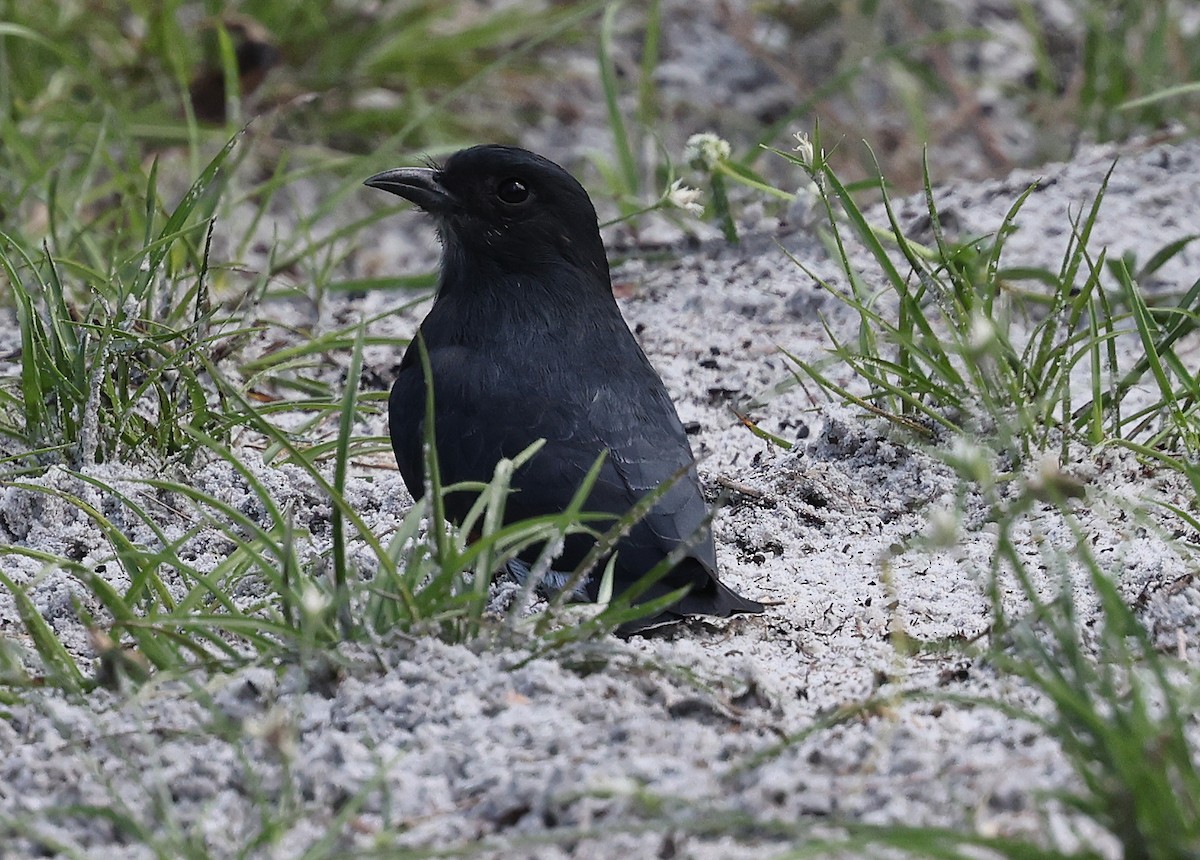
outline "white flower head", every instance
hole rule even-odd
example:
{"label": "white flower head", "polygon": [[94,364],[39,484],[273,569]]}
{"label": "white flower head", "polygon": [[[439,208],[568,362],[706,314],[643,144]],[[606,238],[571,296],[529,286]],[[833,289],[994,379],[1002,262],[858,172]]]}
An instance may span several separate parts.
{"label": "white flower head", "polygon": [[991,454],[987,449],[975,442],[961,436],[954,439],[948,459],[949,463],[965,478],[985,486],[990,485],[993,479],[993,470]]}
{"label": "white flower head", "polygon": [[294,760],[298,750],[296,729],[289,715],[281,709],[276,707],[259,716],[249,718],[243,724],[246,734],[250,737],[260,740],[286,760]]}
{"label": "white flower head", "polygon": [[967,343],[970,350],[977,355],[987,352],[997,339],[996,328],[992,320],[981,312],[977,311],[970,315]]}
{"label": "white flower head", "polygon": [[1043,452],[1036,463],[1036,471],[1031,481],[1043,487],[1052,485],[1060,479],[1062,474],[1057,453],[1052,452]]}
{"label": "white flower head", "polygon": [[682,180],[675,180],[668,189],[665,198],[668,204],[676,208],[686,211],[694,216],[699,217],[703,215],[704,207],[702,200],[703,192],[698,189],[683,185]]}
{"label": "white flower head", "polygon": [[1032,496],[1042,501],[1057,502],[1067,498],[1083,498],[1086,494],[1086,486],[1084,482],[1063,470],[1058,455],[1052,452],[1044,452],[1036,463],[1036,470],[1027,478],[1027,488]]}
{"label": "white flower head", "polygon": [[928,538],[933,545],[943,547],[951,547],[957,543],[960,531],[961,519],[958,513],[948,508],[939,507],[929,512],[927,534]]}
{"label": "white flower head", "polygon": [[815,150],[807,132],[800,131],[792,134],[797,144],[792,150],[798,153],[798,157],[808,168],[813,166],[815,154]]}
{"label": "white flower head", "polygon": [[732,148],[728,141],[711,132],[705,132],[692,135],[686,142],[683,157],[693,168],[711,173],[721,161],[729,159],[732,153]]}
{"label": "white flower head", "polygon": [[304,586],[301,595],[301,606],[306,615],[310,617],[317,617],[327,609],[331,602],[330,597],[315,586],[309,583]]}

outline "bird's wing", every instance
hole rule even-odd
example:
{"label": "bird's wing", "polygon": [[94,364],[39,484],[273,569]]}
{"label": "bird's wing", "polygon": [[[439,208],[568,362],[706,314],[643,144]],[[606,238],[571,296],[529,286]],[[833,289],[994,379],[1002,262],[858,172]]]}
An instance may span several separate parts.
{"label": "bird's wing", "polygon": [[424,493],[424,474],[423,443],[425,423],[425,392],[417,345],[415,340],[408,347],[401,361],[400,370],[389,395],[389,432],[398,466],[407,487],[414,499],[420,499]]}
{"label": "bird's wing", "polygon": [[[703,498],[684,431],[657,376],[642,380],[635,397],[628,385],[582,385],[549,397],[536,387],[509,382],[525,375],[504,372],[459,346],[441,346],[429,350],[435,385],[436,437],[443,484],[491,480],[497,460],[514,457],[538,439],[546,439],[544,447],[516,473],[506,509],[508,522],[565,510],[601,451],[608,452],[584,510],[622,516],[644,497],[674,477],[676,481],[618,545],[618,572],[624,585],[631,584],[685,540],[694,541],[689,564],[682,564],[659,584],[662,593],[684,585],[702,585],[716,568],[715,549],[705,529],[708,507]],[[415,497],[423,492],[424,385],[415,344],[406,354],[390,400],[391,432],[402,474]],[[590,539],[569,539],[558,566],[572,569],[590,549]],[[465,495],[448,497],[447,514],[460,519],[474,501]]]}
{"label": "bird's wing", "polygon": [[[515,482],[521,489],[509,502],[510,514],[525,516],[564,508],[601,451],[608,452],[584,509],[621,516],[667,481],[676,481],[618,545],[618,571],[627,585],[641,576],[685,540],[696,540],[690,554],[709,572],[715,568],[715,551],[704,527],[708,509],[701,493],[684,432],[664,391],[659,402],[647,402],[635,410],[619,390],[600,388],[586,404],[544,403],[540,435],[548,439],[544,449],[520,471]],[[575,566],[587,549],[568,546],[562,564]],[[670,588],[694,583],[691,574]]]}
{"label": "bird's wing", "polygon": [[686,557],[699,563],[702,571],[693,564],[681,564],[661,583],[666,591],[685,584],[695,585],[716,570],[715,549],[706,525],[710,509],[702,494],[691,451],[683,427],[665,390],[655,375],[652,385],[646,386],[640,410],[622,409],[619,402],[604,403],[606,399],[619,400],[623,393],[601,394],[595,404],[594,416],[608,415],[605,437],[609,442],[610,460],[630,505],[668,482],[674,482],[657,500],[651,510],[631,531],[619,550],[630,570],[641,575],[685,540],[692,545]]}
{"label": "bird's wing", "polygon": [[[431,347],[428,354],[434,380],[435,438],[442,484],[447,485],[467,481],[490,481],[499,458],[515,456],[538,437],[534,436],[521,444],[528,434],[497,412],[488,365],[478,360],[469,349],[454,344]],[[424,445],[426,425],[426,393],[418,346],[415,340],[405,353],[389,399],[389,429],[399,468],[413,498],[420,498],[424,491]],[[449,510],[452,516],[461,507],[464,514],[470,503],[459,499]]]}

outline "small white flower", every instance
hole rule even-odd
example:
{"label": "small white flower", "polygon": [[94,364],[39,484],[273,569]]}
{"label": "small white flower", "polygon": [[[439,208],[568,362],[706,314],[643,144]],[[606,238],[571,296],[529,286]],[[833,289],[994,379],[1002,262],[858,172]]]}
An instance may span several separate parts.
{"label": "small white flower", "polygon": [[792,134],[797,144],[793,150],[798,153],[799,159],[807,166],[811,167],[814,162],[815,152],[814,147],[807,133],[803,131]]}
{"label": "small white flower", "polygon": [[700,189],[693,188],[682,184],[682,180],[675,180],[669,188],[665,196],[666,201],[673,207],[684,210],[696,217],[702,216],[704,211],[704,205],[702,201],[703,193]]}
{"label": "small white flower", "polygon": [[1027,487],[1030,495],[1042,501],[1057,502],[1067,498],[1080,498],[1086,495],[1086,487],[1083,481],[1062,470],[1057,453],[1044,452],[1036,464],[1034,473],[1027,478]]}
{"label": "small white flower", "polygon": [[967,343],[969,349],[976,354],[986,353],[996,341],[996,327],[990,318],[979,312],[974,312],[971,316],[969,323]]}
{"label": "small white flower", "polygon": [[301,595],[301,606],[306,615],[310,617],[320,616],[330,604],[330,597],[312,584],[306,584]]}
{"label": "small white flower", "polygon": [[807,132],[799,131],[792,134],[797,145],[792,150],[797,153],[797,160],[811,178],[821,196],[825,194],[825,153],[823,149],[818,152]]}
{"label": "small white flower", "polygon": [[928,528],[927,535],[930,542],[935,546],[946,547],[954,546],[958,540],[960,528],[960,517],[954,510],[939,507],[931,511],[928,517]]}
{"label": "small white flower", "polygon": [[732,152],[731,145],[724,139],[711,132],[705,132],[692,135],[686,142],[683,155],[684,160],[694,168],[711,173],[720,162],[730,158]]}
{"label": "small white flower", "polygon": [[280,708],[273,708],[260,716],[252,717],[244,721],[243,726],[248,736],[262,741],[270,748],[275,750],[283,759],[295,760],[298,749],[295,727],[289,715]]}
{"label": "small white flower", "polygon": [[949,463],[965,478],[985,486],[992,484],[994,475],[990,452],[979,444],[960,436],[954,440],[948,459]]}

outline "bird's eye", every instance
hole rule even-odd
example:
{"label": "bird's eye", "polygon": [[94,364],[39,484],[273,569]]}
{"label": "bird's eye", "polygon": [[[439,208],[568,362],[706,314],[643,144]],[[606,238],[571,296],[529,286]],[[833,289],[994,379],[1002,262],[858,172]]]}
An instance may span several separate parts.
{"label": "bird's eye", "polygon": [[496,193],[497,197],[504,203],[514,205],[525,202],[529,196],[529,191],[525,184],[519,180],[514,178],[509,178],[500,182],[497,188]]}

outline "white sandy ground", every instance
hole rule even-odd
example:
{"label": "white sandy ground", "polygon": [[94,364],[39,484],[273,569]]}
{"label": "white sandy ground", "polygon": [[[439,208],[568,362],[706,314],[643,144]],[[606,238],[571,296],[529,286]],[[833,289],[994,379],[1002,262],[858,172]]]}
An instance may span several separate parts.
{"label": "white sandy ground", "polygon": [[[938,695],[992,697],[1039,712],[1046,706],[1028,687],[949,647],[907,656],[891,644],[896,631],[933,644],[975,637],[988,627],[981,585],[993,542],[974,495],[960,506],[953,472],[891,427],[792,389],[754,410],[764,427],[799,443],[785,453],[742,429],[729,407],[789,377],[777,345],[812,360],[828,347],[819,316],[845,330],[849,317],[777,248],[777,241],[835,285],[844,281],[810,234],[765,217],[750,225],[741,245],[676,243],[667,260],[625,262],[615,272],[626,314],[679,404],[714,496],[722,480],[753,489],[733,496],[714,524],[725,580],[749,596],[779,602],[762,616],[688,623],[658,635],[529,662],[519,646],[482,649],[397,637],[378,650],[346,645],[338,655],[351,666],[338,679],[254,667],[228,675],[151,682],[132,695],[27,690],[0,727],[0,858],[34,855],[33,832],[85,857],[151,857],[141,839],[128,845],[103,818],[70,813],[71,805],[114,806],[157,835],[192,832],[213,857],[232,856],[261,826],[261,809],[301,809],[269,856],[295,857],[334,827],[345,854],[371,846],[379,831],[402,832],[401,844],[451,849],[484,840],[477,856],[557,858],[768,858],[832,816],[854,821],[943,824],[987,834],[1018,834],[1066,848],[1086,842],[1115,857],[1112,841],[1045,798],[1044,792],[1077,785],[1057,745],[1031,723],[941,700]],[[1184,560],[1127,512],[1145,498],[1194,503],[1185,484],[1117,450],[1078,450],[1072,473],[1087,484],[1087,497],[1076,506],[1085,533],[1162,648],[1194,660],[1200,648],[1200,596],[1195,559]],[[1136,251],[1140,259],[1200,224],[1200,144],[1126,148],[1111,184],[1093,250]],[[79,559],[118,586],[127,585],[98,529],[77,509],[46,495],[9,487],[0,495],[0,540]],[[1010,243],[1011,264],[1056,265],[1066,241],[1062,226],[1095,192],[1115,152],[1091,150],[1069,165],[1047,167]],[[89,598],[65,573],[8,555],[3,562],[74,654],[90,653],[72,602]],[[938,196],[964,235],[990,231],[1034,173],[1002,181],[951,185]],[[402,214],[381,227],[380,246],[353,259],[360,273],[410,270],[433,261],[432,238],[414,214]],[[259,451],[247,446],[242,455],[314,535],[313,552],[329,547],[329,506],[299,469],[263,468]],[[381,532],[393,527],[411,503],[395,470],[376,467],[352,478],[348,495],[369,524]],[[252,495],[225,464],[208,464],[174,475],[262,516]],[[81,494],[147,544],[154,536],[111,499],[54,468],[34,482]],[[893,551],[924,531],[937,509],[957,510],[966,525],[956,544],[943,551]],[[840,708],[913,689],[933,696],[889,704],[780,748],[780,742]],[[1018,535],[1030,560],[1071,540],[1058,516],[1038,511]],[[1192,246],[1160,274],[1156,289],[1185,290],[1200,273],[1200,247]],[[110,465],[87,470],[146,501],[149,466]],[[325,325],[382,309],[396,295],[374,295],[325,307]],[[218,533],[202,527],[189,545],[199,563],[217,563],[228,549]],[[197,524],[196,516],[178,498],[156,509],[169,536]],[[373,347],[365,374],[389,383],[398,355]],[[0,594],[0,633],[21,642],[21,626],[10,594]],[[380,332],[410,333],[422,310],[382,320]],[[1095,610],[1083,589],[1080,624],[1090,625]],[[352,799],[357,805],[343,824],[336,817]],[[1056,588],[1056,573],[1043,567],[1046,588]],[[919,200],[900,206],[916,218]],[[383,432],[382,419],[359,432]]]}

